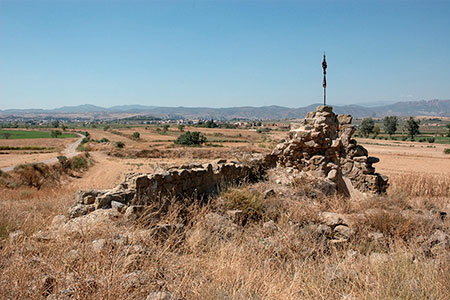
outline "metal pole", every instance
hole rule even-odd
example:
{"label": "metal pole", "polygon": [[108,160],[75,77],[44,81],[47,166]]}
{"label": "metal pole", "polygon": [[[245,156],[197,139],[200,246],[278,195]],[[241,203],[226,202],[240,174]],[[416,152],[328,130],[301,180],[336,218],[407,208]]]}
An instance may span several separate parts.
{"label": "metal pole", "polygon": [[323,80],[324,96],[324,105],[326,105],[326,72],[327,66],[325,52],[324,52],[322,65],[323,71]]}

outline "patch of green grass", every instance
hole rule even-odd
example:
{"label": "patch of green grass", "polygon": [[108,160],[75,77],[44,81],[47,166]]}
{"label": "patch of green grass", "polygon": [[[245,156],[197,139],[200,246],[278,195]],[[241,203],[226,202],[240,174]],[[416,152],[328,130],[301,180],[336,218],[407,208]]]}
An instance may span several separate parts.
{"label": "patch of green grass", "polygon": [[[52,138],[51,133],[51,131],[45,131],[23,130],[8,130],[0,129],[0,139],[31,139],[48,138]],[[73,138],[78,136],[76,134],[68,133],[63,133],[57,138]]]}
{"label": "patch of green grass", "polygon": [[51,150],[56,149],[53,147],[49,147],[31,146],[18,147],[14,146],[0,146],[0,150]]}

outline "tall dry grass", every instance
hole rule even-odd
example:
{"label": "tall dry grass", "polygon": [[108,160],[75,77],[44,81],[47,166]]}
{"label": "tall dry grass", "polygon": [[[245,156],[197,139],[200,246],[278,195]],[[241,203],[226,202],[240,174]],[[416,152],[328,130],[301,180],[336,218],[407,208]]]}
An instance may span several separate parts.
{"label": "tall dry grass", "polygon": [[[443,249],[430,256],[420,251],[423,241],[436,227],[448,234],[450,226],[448,218],[438,227],[424,219],[411,219],[400,211],[446,206],[450,202],[443,189],[434,188],[435,181],[430,178],[420,180],[410,177],[409,185],[401,182],[401,178],[392,178],[389,195],[355,202],[335,196],[306,198],[289,190],[266,199],[261,198],[263,190],[271,187],[271,183],[229,189],[205,206],[186,206],[174,201],[159,218],[144,218],[143,223],[131,226],[122,219],[104,223],[92,224],[73,233],[59,234],[47,239],[32,238],[32,234],[38,230],[47,228],[54,215],[64,212],[71,203],[75,191],[43,189],[8,190],[0,195],[1,223],[25,231],[24,235],[0,241],[0,299],[145,299],[150,292],[161,290],[172,293],[174,299],[367,299],[450,299],[450,260],[448,249]],[[317,214],[324,210],[345,213],[357,213],[373,209],[373,217],[358,224],[354,239],[345,244],[329,244],[307,228],[310,224],[318,221]],[[225,234],[208,224],[204,216],[211,212],[227,208],[243,208],[247,205],[250,213],[257,209],[258,217],[249,219],[245,226],[228,225],[229,231]],[[428,194],[415,195],[403,189],[417,182],[423,184],[423,191],[434,191],[433,198]],[[182,231],[167,229],[162,235],[154,229],[166,224],[184,224]],[[374,231],[382,232],[386,238],[383,244],[367,239],[367,233]],[[104,249],[94,250],[93,241],[105,239]],[[261,224],[269,219],[274,219],[275,228],[267,228]],[[273,207],[277,208],[275,216]]]}
{"label": "tall dry grass", "polygon": [[392,193],[401,193],[407,196],[419,197],[423,196],[438,197],[450,197],[450,175],[442,175],[420,174],[404,174],[400,175],[393,175],[389,177],[389,182],[391,186],[390,191]]}

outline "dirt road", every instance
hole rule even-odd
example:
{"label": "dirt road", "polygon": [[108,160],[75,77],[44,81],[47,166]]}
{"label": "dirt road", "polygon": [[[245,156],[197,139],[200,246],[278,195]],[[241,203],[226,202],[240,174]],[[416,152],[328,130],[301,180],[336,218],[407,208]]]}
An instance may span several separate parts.
{"label": "dirt road", "polygon": [[[81,134],[77,133],[78,136],[79,134],[79,139],[78,139],[73,143],[69,144],[66,148],[63,153],[63,155],[69,158],[70,158],[80,153],[76,150],[85,136]],[[34,162],[35,163],[39,163],[50,164],[58,162],[58,161],[57,157],[53,157],[51,158]],[[4,167],[0,169],[1,171],[6,172],[12,171],[17,165],[11,165],[13,166]]]}

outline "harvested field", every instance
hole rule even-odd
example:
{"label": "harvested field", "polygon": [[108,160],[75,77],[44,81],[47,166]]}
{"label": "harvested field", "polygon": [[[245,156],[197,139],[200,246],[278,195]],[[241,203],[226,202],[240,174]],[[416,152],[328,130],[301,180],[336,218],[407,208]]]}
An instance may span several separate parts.
{"label": "harvested field", "polygon": [[449,147],[441,144],[435,144],[412,142],[405,142],[377,141],[366,139],[358,139],[367,149],[371,155],[380,158],[380,162],[376,166],[378,172],[387,174],[385,175],[398,174],[406,174],[415,173],[441,175],[450,175],[450,155],[444,154],[444,149]]}

